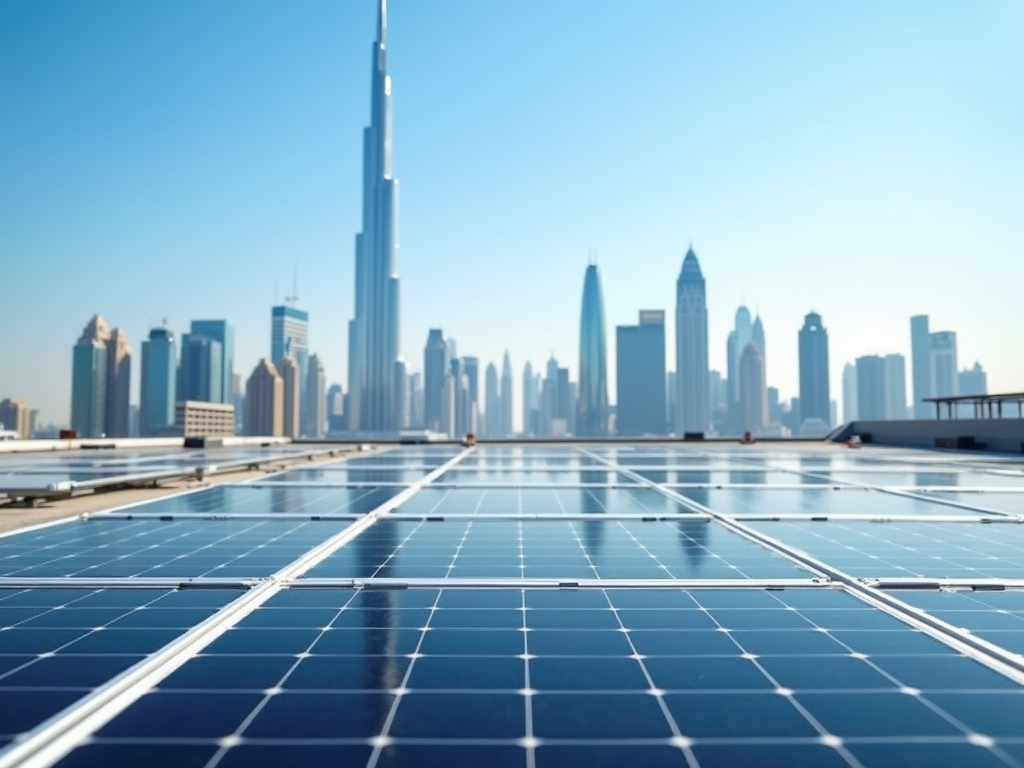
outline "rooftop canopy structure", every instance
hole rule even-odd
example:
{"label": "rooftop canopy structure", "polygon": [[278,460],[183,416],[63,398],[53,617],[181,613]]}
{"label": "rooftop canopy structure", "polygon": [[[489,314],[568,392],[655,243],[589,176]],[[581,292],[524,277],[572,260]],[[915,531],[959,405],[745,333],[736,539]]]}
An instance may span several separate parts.
{"label": "rooftop canopy structure", "polygon": [[1024,393],[1011,393],[1006,394],[949,396],[945,397],[924,398],[922,401],[935,404],[936,419],[942,419],[942,405],[946,406],[946,416],[950,419],[957,419],[957,405],[963,405],[973,406],[974,413],[973,418],[977,419],[990,418],[1003,418],[1003,405],[1016,405],[1016,414],[1018,418],[1024,417]]}

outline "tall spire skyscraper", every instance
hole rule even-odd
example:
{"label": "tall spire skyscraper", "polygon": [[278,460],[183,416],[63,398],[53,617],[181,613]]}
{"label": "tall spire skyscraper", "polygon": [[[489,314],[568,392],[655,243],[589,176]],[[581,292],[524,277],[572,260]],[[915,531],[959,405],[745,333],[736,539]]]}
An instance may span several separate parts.
{"label": "tall spire skyscraper", "polygon": [[676,433],[680,436],[687,432],[706,432],[709,420],[708,391],[709,372],[708,353],[708,329],[705,282],[695,251],[690,247],[685,257],[677,282],[676,313]]}
{"label": "tall spire skyscraper", "polygon": [[397,379],[399,352],[399,279],[397,273],[397,212],[398,182],[391,175],[391,81],[386,64],[386,0],[380,0],[377,35],[372,47],[371,121],[363,133],[363,208],[362,231],[356,235],[355,315],[349,326],[349,389],[348,426],[353,431],[393,431],[400,428],[401,388]]}
{"label": "tall spire skyscraper", "polygon": [[578,398],[576,433],[582,436],[606,436],[608,427],[608,410],[607,367],[605,327],[602,295],[599,272],[596,264],[592,264],[586,269],[582,303],[580,338],[579,399]]}

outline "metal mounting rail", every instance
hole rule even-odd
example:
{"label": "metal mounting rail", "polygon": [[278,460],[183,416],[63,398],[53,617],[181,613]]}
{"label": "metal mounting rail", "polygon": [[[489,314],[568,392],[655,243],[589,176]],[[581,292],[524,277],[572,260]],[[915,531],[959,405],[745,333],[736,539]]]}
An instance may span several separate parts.
{"label": "metal mounting rail", "polygon": [[383,481],[379,482],[365,481],[327,482],[305,481],[273,481],[260,478],[259,480],[247,481],[235,484],[226,484],[220,487],[271,488],[300,488],[323,489],[350,488],[358,489],[367,488],[405,488],[409,486],[410,482]]}
{"label": "metal mounting rail", "polygon": [[44,577],[36,578],[14,577],[0,577],[0,589],[126,589],[213,589],[248,590],[262,583],[265,579],[200,578],[192,579],[177,577],[132,577],[128,578],[80,577]]}
{"label": "metal mounting rail", "polygon": [[287,512],[269,513],[203,513],[199,512],[187,513],[154,513],[103,514],[96,516],[83,514],[80,520],[109,521],[132,521],[151,520],[167,522],[185,520],[227,521],[234,520],[253,520],[290,522],[306,520],[313,521],[334,521],[357,520],[369,513],[332,514],[314,515],[307,513],[291,513]]}
{"label": "metal mounting rail", "polygon": [[1017,590],[1024,589],[1024,579],[968,578],[919,578],[907,577],[891,578],[884,577],[880,578],[861,578],[862,583],[873,588],[883,590],[923,590],[996,591]]}
{"label": "metal mounting rail", "polygon": [[961,653],[969,656],[1024,686],[1024,656],[1013,653],[977,637],[965,630],[955,627],[901,601],[887,593],[782,542],[677,494],[666,488],[653,483],[649,485],[661,492],[713,517],[718,523],[788,559],[844,585],[850,594],[937,639]]}
{"label": "metal mounting rail", "polygon": [[430,522],[453,521],[495,522],[558,521],[612,522],[621,521],[660,522],[709,522],[712,516],[696,512],[678,513],[553,513],[549,514],[539,513],[526,513],[522,514],[510,513],[405,513],[393,512],[386,516],[388,520],[424,521]]}
{"label": "metal mounting rail", "polygon": [[[284,584],[299,577],[331,555],[388,510],[387,503],[313,549],[174,641],[30,731],[23,739],[0,756],[0,768],[43,768],[58,761],[96,730],[104,725],[211,643],[279,592]],[[410,497],[474,449],[468,448],[399,496]]]}
{"label": "metal mounting rail", "polygon": [[437,589],[575,589],[585,590],[600,589],[712,589],[716,590],[731,589],[839,588],[829,580],[820,578],[796,579],[538,579],[491,578],[371,578],[361,579],[303,578],[282,585],[290,589],[364,589],[368,590]]}
{"label": "metal mounting rail", "polygon": [[988,517],[980,513],[973,515],[887,515],[883,516],[866,514],[826,514],[816,515],[812,513],[798,514],[719,513],[735,521],[748,522],[862,522],[889,523],[990,523],[997,524],[1022,522],[1024,518]]}

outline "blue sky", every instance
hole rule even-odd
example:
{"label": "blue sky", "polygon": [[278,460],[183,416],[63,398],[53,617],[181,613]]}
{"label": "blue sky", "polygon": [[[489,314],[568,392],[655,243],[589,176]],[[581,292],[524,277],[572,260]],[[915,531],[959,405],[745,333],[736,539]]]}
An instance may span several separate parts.
{"label": "blue sky", "polygon": [[[428,327],[440,327],[485,364],[509,350],[517,370],[529,358],[537,367],[552,353],[575,370],[581,293],[588,251],[597,251],[611,345],[616,324],[633,323],[639,308],[674,309],[674,283],[691,237],[708,281],[711,365],[724,368],[726,334],[740,302],[761,313],[766,327],[768,378],[788,396],[797,394],[796,334],[807,310],[819,311],[830,333],[833,395],[839,397],[842,363],[864,353],[909,352],[909,315],[930,313],[933,328],[958,330],[961,368],[981,360],[994,391],[1024,390],[1024,356],[1019,353],[1024,273],[1024,5],[1015,0],[818,2],[691,2],[687,0],[390,0],[390,67],[394,82],[394,170],[399,179],[403,352],[413,369],[420,369]],[[236,366],[245,376],[269,349],[270,305],[289,292],[293,265],[298,268],[300,305],[311,313],[311,339],[332,381],[345,381],[345,326],[352,312],[353,240],[360,218],[360,136],[369,114],[369,54],[376,15],[373,0],[3,0],[0,14],[0,395],[25,397],[49,422],[69,416],[71,346],[93,312],[126,329],[137,355],[149,327],[164,318],[180,333],[191,318],[226,317],[236,326]]]}

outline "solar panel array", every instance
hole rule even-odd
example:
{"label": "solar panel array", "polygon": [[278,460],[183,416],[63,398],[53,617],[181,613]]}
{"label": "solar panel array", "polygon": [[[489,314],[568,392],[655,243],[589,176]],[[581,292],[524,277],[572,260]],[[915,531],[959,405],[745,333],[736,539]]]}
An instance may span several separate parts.
{"label": "solar panel array", "polygon": [[46,497],[77,490],[102,488],[110,486],[156,482],[192,474],[198,471],[210,473],[227,469],[261,465],[280,460],[291,460],[328,453],[335,449],[289,444],[266,444],[195,449],[173,448],[139,449],[116,449],[19,453],[0,456],[0,498]]}
{"label": "solar panel array", "polygon": [[0,768],[16,765],[260,766],[618,766],[1024,766],[1024,534],[1020,534],[1024,479],[1019,461],[979,455],[815,446],[769,447],[591,444],[397,448],[178,495],[0,537]]}

